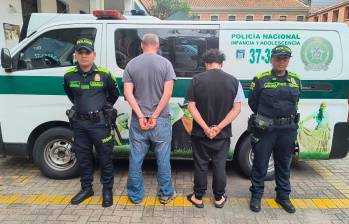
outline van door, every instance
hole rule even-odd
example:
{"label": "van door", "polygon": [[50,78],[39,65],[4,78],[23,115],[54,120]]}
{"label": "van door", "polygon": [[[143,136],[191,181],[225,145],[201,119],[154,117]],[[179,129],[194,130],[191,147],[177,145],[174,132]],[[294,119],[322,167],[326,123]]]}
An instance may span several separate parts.
{"label": "van door", "polygon": [[[335,126],[338,122],[345,122],[347,118],[347,92],[348,80],[341,80],[343,76],[343,66],[345,58],[340,33],[327,27],[326,29],[294,29],[287,27],[281,27],[277,29],[269,29],[263,28],[258,29],[241,28],[234,29],[225,29],[221,30],[220,39],[221,46],[227,56],[226,70],[241,79],[247,95],[250,82],[254,76],[260,73],[270,70],[271,49],[278,45],[287,45],[293,51],[288,70],[301,76],[303,88],[300,101],[298,106],[301,117],[299,125],[298,138],[300,149],[300,158],[322,159],[326,159],[330,158],[331,148]],[[242,109],[242,116],[239,116],[238,120],[243,119],[246,121],[248,116],[251,112],[247,105]]]}
{"label": "van door", "polygon": [[35,128],[44,123],[51,121],[66,121],[65,110],[70,107],[70,103],[65,95],[63,88],[63,76],[66,70],[75,64],[74,54],[74,45],[77,39],[82,38],[89,38],[95,41],[95,47],[97,54],[96,64],[100,64],[100,52],[102,29],[102,24],[68,24],[66,25],[52,26],[35,34],[21,43],[12,54],[13,56],[13,68],[11,72],[5,72],[1,69],[0,80],[0,102],[7,107],[1,107],[0,114],[3,138],[4,142],[13,143],[26,143],[30,134]]}
{"label": "van door", "polygon": [[[191,78],[196,74],[204,70],[201,57],[203,53],[212,48],[219,48],[219,25],[208,25],[188,24],[184,25],[168,24],[162,22],[158,24],[107,24],[107,43],[108,47],[107,56],[107,61],[108,67],[112,72],[116,74],[120,87],[122,87],[122,78],[123,70],[128,62],[142,52],[140,45],[143,35],[147,33],[153,33],[158,35],[160,40],[160,45],[159,54],[168,59],[172,64],[177,75],[177,79],[170,104],[170,109],[172,117],[173,133],[172,149],[174,157],[178,157],[191,158],[191,150],[190,135],[192,127],[192,118],[187,108],[187,102],[184,101]],[[120,119],[118,118],[117,123],[120,141],[118,152],[120,156],[124,151],[126,156],[128,152],[125,146],[128,144],[128,128],[126,124],[130,121],[131,111],[126,101],[120,100],[116,103],[120,113]]]}

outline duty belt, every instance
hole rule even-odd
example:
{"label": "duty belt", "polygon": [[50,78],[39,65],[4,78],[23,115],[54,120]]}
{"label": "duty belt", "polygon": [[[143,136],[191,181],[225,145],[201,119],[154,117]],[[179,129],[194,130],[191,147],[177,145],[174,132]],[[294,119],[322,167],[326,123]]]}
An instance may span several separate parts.
{"label": "duty belt", "polygon": [[97,121],[97,123],[100,119],[100,116],[103,115],[103,111],[97,110],[97,111],[85,113],[77,113],[77,118],[81,120],[86,120]]}
{"label": "duty belt", "polygon": [[294,116],[290,116],[292,117],[278,118],[273,119],[274,125],[283,125],[292,124],[294,121]]}

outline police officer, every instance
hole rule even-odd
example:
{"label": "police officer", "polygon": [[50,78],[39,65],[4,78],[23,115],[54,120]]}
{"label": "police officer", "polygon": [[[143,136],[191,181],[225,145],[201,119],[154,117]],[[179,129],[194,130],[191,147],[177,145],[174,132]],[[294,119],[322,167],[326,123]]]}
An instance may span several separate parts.
{"label": "police officer", "polygon": [[297,113],[297,106],[301,90],[300,77],[296,74],[286,70],[290,60],[292,52],[290,48],[286,46],[278,46],[272,49],[271,58],[272,70],[258,75],[254,78],[250,88],[250,93],[248,101],[250,107],[255,114],[251,116],[252,132],[252,144],[254,156],[253,165],[251,175],[251,185],[250,190],[251,194],[250,209],[255,212],[259,212],[261,208],[261,199],[264,189],[264,179],[266,175],[270,156],[273,152],[275,168],[276,194],[276,202],[282,206],[288,213],[294,213],[295,209],[289,198],[291,190],[290,181],[290,166],[293,154],[295,150],[295,145],[297,134],[297,124],[299,117]]}
{"label": "police officer", "polygon": [[97,153],[98,151],[101,170],[101,182],[103,185],[103,198],[102,207],[110,207],[113,203],[112,190],[114,180],[112,158],[111,159],[114,140],[111,134],[111,123],[107,112],[113,111],[113,106],[119,96],[119,91],[115,79],[108,70],[102,68],[95,65],[94,62],[96,55],[92,41],[84,38],[77,40],[75,47],[75,52],[78,65],[66,71],[64,78],[64,89],[68,97],[73,104],[72,110],[68,110],[67,114],[70,119],[74,132],[74,140],[72,148],[80,168],[81,180],[81,191],[71,200],[71,204],[77,204],[94,195],[92,187],[93,175],[93,146],[95,146]]}

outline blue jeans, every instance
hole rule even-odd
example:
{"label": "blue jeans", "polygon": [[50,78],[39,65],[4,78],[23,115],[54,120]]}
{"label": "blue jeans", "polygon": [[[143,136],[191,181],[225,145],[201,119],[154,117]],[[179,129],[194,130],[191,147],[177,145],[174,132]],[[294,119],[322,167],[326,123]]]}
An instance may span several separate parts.
{"label": "blue jeans", "polygon": [[170,159],[171,148],[172,128],[169,118],[163,118],[159,117],[157,120],[157,125],[152,129],[146,131],[141,129],[137,118],[132,116],[130,128],[130,147],[129,168],[127,184],[128,197],[134,202],[137,203],[141,202],[144,196],[144,188],[142,172],[142,164],[151,144],[154,148],[158,167],[157,177],[158,185],[158,196],[172,196],[174,192],[172,181]]}

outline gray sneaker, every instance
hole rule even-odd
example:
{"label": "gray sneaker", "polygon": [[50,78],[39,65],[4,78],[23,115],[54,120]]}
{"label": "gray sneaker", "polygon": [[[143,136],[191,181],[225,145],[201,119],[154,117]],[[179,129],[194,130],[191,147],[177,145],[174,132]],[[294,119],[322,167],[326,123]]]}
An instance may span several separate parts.
{"label": "gray sneaker", "polygon": [[161,204],[166,204],[175,199],[177,195],[175,190],[172,196],[160,196],[158,197]]}

